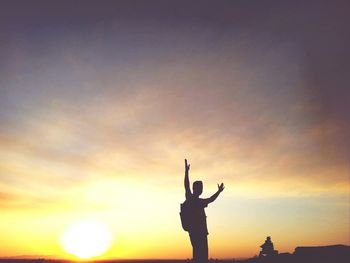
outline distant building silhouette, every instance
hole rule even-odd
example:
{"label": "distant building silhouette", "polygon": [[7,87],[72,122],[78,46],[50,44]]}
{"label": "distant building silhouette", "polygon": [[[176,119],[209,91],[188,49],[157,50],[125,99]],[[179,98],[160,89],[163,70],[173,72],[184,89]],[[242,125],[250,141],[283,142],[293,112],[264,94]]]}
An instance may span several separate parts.
{"label": "distant building silhouette", "polygon": [[296,247],[294,253],[295,258],[300,261],[317,262],[350,262],[350,248],[349,246],[341,245],[333,245],[329,246],[325,246],[305,247]]}
{"label": "distant building silhouette", "polygon": [[[237,262],[244,263],[350,263],[350,246],[342,245],[332,245],[330,246],[325,246],[303,247],[296,247],[293,254],[287,253],[277,253],[273,256],[263,256],[251,258],[246,260],[239,261]],[[271,245],[267,245],[270,246],[267,250],[271,251]],[[270,243],[265,241],[265,243]]]}
{"label": "distant building silhouette", "polygon": [[208,232],[206,219],[206,215],[204,210],[208,205],[210,203],[214,201],[224,189],[224,183],[218,184],[218,188],[217,192],[213,194],[210,198],[203,199],[198,197],[202,194],[203,189],[203,185],[202,181],[195,181],[193,184],[193,194],[190,188],[189,174],[190,166],[185,158],[185,179],[184,177],[185,194],[186,200],[181,206],[181,213],[180,211],[181,222],[184,230],[189,232],[190,239],[193,250],[193,261],[197,263],[206,263],[208,260],[208,243],[207,238]]}

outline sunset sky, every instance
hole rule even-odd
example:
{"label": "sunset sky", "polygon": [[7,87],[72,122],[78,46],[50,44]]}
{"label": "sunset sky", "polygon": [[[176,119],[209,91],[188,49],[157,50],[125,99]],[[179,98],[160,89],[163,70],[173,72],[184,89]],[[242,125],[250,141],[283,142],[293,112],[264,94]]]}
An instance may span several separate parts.
{"label": "sunset sky", "polygon": [[185,200],[183,184],[184,157],[191,163],[190,181],[203,180],[204,186],[203,197],[209,196],[217,190],[217,183],[224,182],[226,187],[218,199],[206,209],[209,232],[209,256],[215,258],[251,257],[259,253],[259,247],[267,236],[271,236],[277,250],[291,253],[297,245],[350,244],[350,165],[350,100],[348,55],[350,42],[349,25],[349,3],[345,1],[62,1],[4,1],[0,4],[0,257],[24,255],[70,257],[59,242],[63,234],[73,223],[89,220],[105,225],[112,237],[111,246],[101,258],[191,258],[191,245],[187,233],[182,230],[179,215],[180,203]]}

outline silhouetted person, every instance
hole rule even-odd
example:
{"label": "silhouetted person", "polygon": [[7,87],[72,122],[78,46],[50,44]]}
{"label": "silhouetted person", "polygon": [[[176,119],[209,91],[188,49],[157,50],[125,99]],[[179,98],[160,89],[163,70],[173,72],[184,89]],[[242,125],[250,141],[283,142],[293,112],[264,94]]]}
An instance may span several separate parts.
{"label": "silhouetted person", "polygon": [[271,238],[272,237],[268,236],[263,244],[260,247],[263,249],[260,252],[259,257],[265,256],[269,256],[276,255],[278,253],[275,249],[274,251],[274,246],[272,242],[271,243]]}
{"label": "silhouetted person", "polygon": [[224,183],[218,184],[218,191],[209,198],[203,199],[198,197],[202,194],[203,189],[203,185],[202,181],[195,181],[193,184],[193,193],[191,192],[190,185],[189,176],[190,164],[188,164],[185,158],[185,174],[184,183],[186,200],[182,206],[186,208],[185,215],[181,215],[181,217],[184,229],[189,232],[190,240],[192,245],[193,251],[193,261],[197,263],[206,263],[208,260],[208,243],[207,238],[208,232],[206,219],[206,215],[204,209],[207,205],[215,200],[224,189]]}

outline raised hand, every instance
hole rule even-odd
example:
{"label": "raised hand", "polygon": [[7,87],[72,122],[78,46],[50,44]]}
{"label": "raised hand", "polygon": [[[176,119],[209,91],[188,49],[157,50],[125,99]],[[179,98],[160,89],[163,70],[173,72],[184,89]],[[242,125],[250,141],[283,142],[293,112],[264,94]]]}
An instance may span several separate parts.
{"label": "raised hand", "polygon": [[186,158],[185,160],[185,169],[184,184],[186,195],[186,199],[190,197],[192,195],[190,187],[189,176],[190,163],[189,165]]}
{"label": "raised hand", "polygon": [[221,192],[225,189],[223,188],[225,188],[223,183],[219,184],[221,185],[217,184],[218,186],[218,191]]}
{"label": "raised hand", "polygon": [[190,163],[189,165],[186,158],[185,161],[185,170],[187,173],[190,169]]}

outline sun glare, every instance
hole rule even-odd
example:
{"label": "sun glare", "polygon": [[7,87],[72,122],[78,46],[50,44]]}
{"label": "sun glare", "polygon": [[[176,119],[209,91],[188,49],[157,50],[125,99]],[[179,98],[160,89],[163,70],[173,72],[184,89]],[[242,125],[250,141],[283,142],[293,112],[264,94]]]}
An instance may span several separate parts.
{"label": "sun glare", "polygon": [[107,228],[104,224],[90,221],[81,221],[69,227],[64,233],[61,239],[61,243],[65,251],[70,254],[74,255],[82,259],[85,259],[101,255],[110,247],[111,243],[111,236]]}

